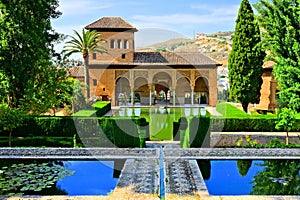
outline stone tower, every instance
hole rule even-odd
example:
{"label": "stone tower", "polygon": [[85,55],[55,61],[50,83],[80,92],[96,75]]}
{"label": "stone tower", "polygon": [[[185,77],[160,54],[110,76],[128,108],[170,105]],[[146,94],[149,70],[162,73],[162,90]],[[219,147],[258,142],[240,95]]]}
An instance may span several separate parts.
{"label": "stone tower", "polygon": [[101,38],[107,42],[101,45],[107,48],[108,54],[91,53],[90,58],[90,63],[131,63],[133,62],[134,54],[134,34],[138,30],[133,26],[120,17],[104,17],[84,27],[89,30],[95,30],[101,33]]}

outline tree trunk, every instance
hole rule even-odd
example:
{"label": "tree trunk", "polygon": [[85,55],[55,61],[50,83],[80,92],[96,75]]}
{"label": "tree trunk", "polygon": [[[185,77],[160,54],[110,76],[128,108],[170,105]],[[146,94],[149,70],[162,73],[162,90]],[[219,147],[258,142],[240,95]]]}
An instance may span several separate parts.
{"label": "tree trunk", "polygon": [[288,139],[289,135],[288,137],[288,130],[286,133],[286,145],[290,144],[289,143],[289,137]]}
{"label": "tree trunk", "polygon": [[11,147],[11,143],[12,135],[12,131],[10,129],[9,133],[8,144],[9,142],[9,147]]}
{"label": "tree trunk", "polygon": [[88,100],[90,97],[90,88],[89,81],[90,83],[89,78],[89,54],[85,59],[84,57],[85,67],[85,83],[87,88],[86,89],[86,99]]}
{"label": "tree trunk", "polygon": [[242,103],[243,110],[247,113],[248,113],[248,107],[249,103]]}

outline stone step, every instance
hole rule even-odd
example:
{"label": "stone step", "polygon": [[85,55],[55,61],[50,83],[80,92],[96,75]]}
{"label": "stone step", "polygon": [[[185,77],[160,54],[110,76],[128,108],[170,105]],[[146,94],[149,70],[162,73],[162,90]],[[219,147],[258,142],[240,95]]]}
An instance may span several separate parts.
{"label": "stone step", "polygon": [[146,148],[158,148],[162,147],[163,148],[180,148],[180,141],[146,141]]}

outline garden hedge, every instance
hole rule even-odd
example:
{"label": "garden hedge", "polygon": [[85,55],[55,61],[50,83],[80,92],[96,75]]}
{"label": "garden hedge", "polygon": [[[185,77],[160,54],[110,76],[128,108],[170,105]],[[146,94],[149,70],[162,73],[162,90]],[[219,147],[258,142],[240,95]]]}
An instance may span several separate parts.
{"label": "garden hedge", "polygon": [[[40,117],[28,116],[24,121],[24,125],[13,131],[13,137],[40,137],[38,136],[47,137],[68,137],[73,138],[75,134],[79,144],[83,143],[85,147],[114,147],[114,145],[120,147],[140,147],[140,139],[138,126],[139,122],[137,117],[128,118],[120,117],[99,117],[101,118],[93,117]],[[0,131],[3,136],[8,135],[4,130]]]}
{"label": "garden hedge", "polygon": [[[264,119],[260,118],[230,118],[208,117],[194,117],[189,119],[190,147],[209,147],[210,132],[278,132],[284,130],[279,130],[275,129],[277,118],[269,118]],[[300,120],[297,120],[296,124],[291,131],[295,132],[300,132]],[[179,125],[175,123],[177,130]]]}

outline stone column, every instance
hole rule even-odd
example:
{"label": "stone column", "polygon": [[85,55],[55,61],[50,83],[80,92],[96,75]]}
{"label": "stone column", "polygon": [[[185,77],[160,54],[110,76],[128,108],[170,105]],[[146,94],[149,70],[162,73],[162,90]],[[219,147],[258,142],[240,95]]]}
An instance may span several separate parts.
{"label": "stone column", "polygon": [[191,105],[194,105],[194,88],[192,88],[191,93]]}
{"label": "stone column", "polygon": [[195,84],[193,83],[190,84],[191,90],[191,105],[194,105],[194,88]]}
{"label": "stone column", "polygon": [[150,84],[148,85],[149,89],[149,106],[152,106],[152,84]]}
{"label": "stone column", "polygon": [[134,104],[134,90],[135,89],[131,88],[131,99],[132,107]]}

